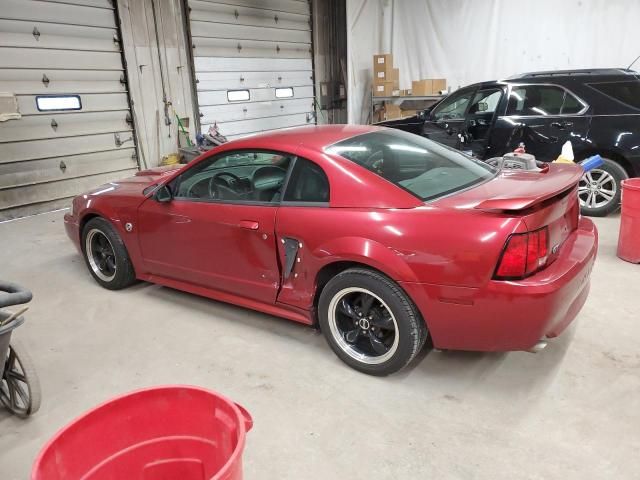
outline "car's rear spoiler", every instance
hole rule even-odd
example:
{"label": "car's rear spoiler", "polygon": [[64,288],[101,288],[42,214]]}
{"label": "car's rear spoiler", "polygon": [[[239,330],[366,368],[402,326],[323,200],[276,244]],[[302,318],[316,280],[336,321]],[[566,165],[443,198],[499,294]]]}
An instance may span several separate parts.
{"label": "car's rear spoiler", "polygon": [[572,190],[579,182],[583,174],[582,168],[572,165],[554,165],[554,168],[541,172],[503,171],[493,182],[493,191],[497,183],[502,183],[504,193],[481,201],[473,208],[485,211],[514,211],[525,210],[552,198]]}

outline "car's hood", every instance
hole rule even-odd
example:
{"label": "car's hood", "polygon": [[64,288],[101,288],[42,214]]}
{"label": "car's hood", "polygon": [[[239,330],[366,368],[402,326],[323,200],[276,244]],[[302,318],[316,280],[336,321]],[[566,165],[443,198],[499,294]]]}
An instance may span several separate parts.
{"label": "car's hood", "polygon": [[157,183],[165,177],[171,175],[177,170],[186,166],[181,164],[163,166],[137,172],[134,176],[129,177],[102,185],[86,193],[91,196],[102,195],[142,195],[143,190],[148,186]]}
{"label": "car's hood", "polygon": [[529,208],[536,204],[553,197],[573,187],[578,183],[584,172],[580,166],[567,164],[549,164],[548,168],[540,171],[503,170],[493,179],[478,186],[443,199],[437,203],[442,206],[457,208],[471,208],[483,210],[521,210]]}

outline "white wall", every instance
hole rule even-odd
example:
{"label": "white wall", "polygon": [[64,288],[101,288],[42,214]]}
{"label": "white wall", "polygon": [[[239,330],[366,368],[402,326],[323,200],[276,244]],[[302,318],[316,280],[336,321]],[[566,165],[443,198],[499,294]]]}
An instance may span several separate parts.
{"label": "white wall", "polygon": [[[347,0],[348,25],[350,29],[349,55],[352,73],[350,94],[355,97],[350,103],[350,122],[363,122],[362,108],[369,108],[360,101],[369,92],[371,72],[367,78],[364,69],[371,68],[371,56],[375,53],[393,53],[396,67],[400,68],[400,88],[410,88],[412,79],[445,77],[454,89],[474,82],[507,77],[519,73],[538,70],[599,67],[627,67],[640,53],[640,29],[637,25],[640,18],[640,0]],[[635,67],[640,71],[640,60]]]}

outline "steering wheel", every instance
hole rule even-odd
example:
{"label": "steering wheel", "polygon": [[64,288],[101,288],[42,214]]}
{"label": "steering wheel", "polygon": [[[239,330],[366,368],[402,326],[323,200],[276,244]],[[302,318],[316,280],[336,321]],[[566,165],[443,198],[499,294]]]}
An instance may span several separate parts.
{"label": "steering wheel", "polygon": [[[237,196],[236,186],[240,185],[242,181],[241,178],[234,174],[229,172],[221,172],[210,178],[208,185],[208,189],[209,197],[213,199],[220,198],[220,188],[230,191]],[[225,176],[230,178],[228,179],[222,179],[227,186],[227,187],[217,185],[216,181],[220,178]]]}

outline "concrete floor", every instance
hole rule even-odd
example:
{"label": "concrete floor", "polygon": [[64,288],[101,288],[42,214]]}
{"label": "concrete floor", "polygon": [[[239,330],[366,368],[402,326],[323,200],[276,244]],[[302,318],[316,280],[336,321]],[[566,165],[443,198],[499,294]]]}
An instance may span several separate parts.
{"label": "concrete floor", "polygon": [[244,453],[246,479],[407,479],[422,478],[503,479],[628,479],[640,477],[640,267],[615,258],[619,218],[596,219],[601,235],[600,255],[593,273],[591,296],[575,324],[541,353],[486,354],[457,352],[425,353],[408,370],[386,379],[362,375],[340,363],[317,332],[301,325],[153,285],[141,284],[120,293],[102,289],[92,280],[81,259],[65,236],[59,212],[0,225],[0,277],[30,286],[35,295],[26,324],[17,331],[36,362],[43,389],[43,408],[32,418],[23,422],[0,411],[0,479],[26,479],[36,452],[56,430],[86,410],[112,396],[145,386],[172,383],[196,384],[220,391],[245,406],[256,420]]}

